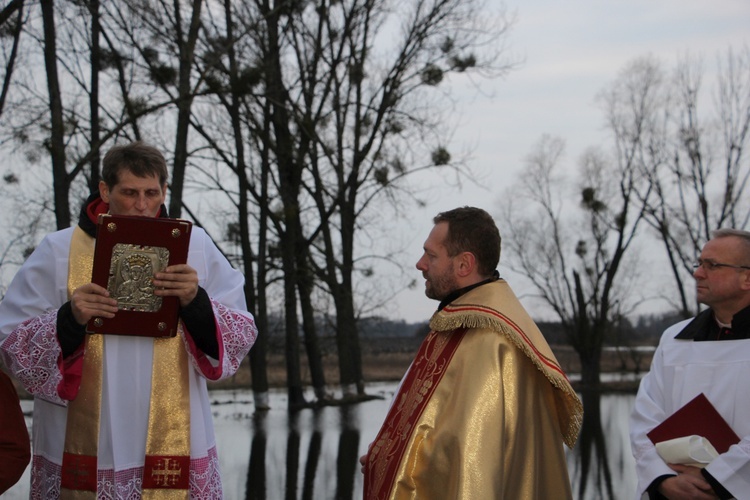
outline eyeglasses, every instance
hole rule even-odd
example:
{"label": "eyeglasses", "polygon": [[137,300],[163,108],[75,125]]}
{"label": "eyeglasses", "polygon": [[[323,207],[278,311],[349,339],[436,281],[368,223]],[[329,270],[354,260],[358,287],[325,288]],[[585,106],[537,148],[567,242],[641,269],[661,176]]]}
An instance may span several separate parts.
{"label": "eyeglasses", "polygon": [[750,270],[750,266],[735,265],[723,263],[715,262],[716,261],[698,259],[697,263],[693,264],[693,268],[697,271],[701,266],[707,271],[714,271],[722,267],[736,269],[741,269]]}

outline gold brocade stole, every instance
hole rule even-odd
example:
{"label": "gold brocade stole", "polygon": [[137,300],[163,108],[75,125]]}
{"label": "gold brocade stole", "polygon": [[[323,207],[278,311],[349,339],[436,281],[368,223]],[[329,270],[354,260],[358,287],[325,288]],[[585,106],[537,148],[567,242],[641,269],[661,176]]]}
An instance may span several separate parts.
{"label": "gold brocade stole", "polygon": [[421,416],[447,369],[449,364],[466,332],[466,327],[447,332],[430,332],[422,343],[411,367],[398,392],[382,426],[368,453],[364,474],[364,498],[367,500],[388,498],[393,487],[393,483],[416,423]]}
{"label": "gold brocade stole", "polygon": [[[152,378],[145,462],[142,481],[143,486],[142,499],[187,499],[189,495],[190,443],[190,412],[188,359],[179,334],[174,337],[154,339]],[[93,334],[85,337],[85,351],[80,386],[77,396],[68,404],[65,444],[62,468],[61,499],[97,499],[97,463],[99,428],[101,408],[102,374],[105,335]],[[76,226],[71,240],[68,282],[68,297],[78,287],[91,281],[95,240]]]}

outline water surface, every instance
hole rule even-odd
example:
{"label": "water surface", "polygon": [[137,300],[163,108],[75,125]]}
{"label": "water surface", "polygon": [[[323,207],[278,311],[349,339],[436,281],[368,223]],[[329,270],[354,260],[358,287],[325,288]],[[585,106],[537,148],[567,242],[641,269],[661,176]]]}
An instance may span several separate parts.
{"label": "water surface", "polygon": [[[389,406],[392,395],[396,388],[396,383],[373,383],[368,386],[367,392],[383,398],[354,405],[305,410],[292,414],[286,412],[287,400],[285,390],[273,391],[270,395],[271,411],[255,414],[251,391],[212,391],[214,421],[225,495],[225,499],[358,499],[362,497],[363,480],[358,461],[376,435]],[[601,397],[601,421],[606,443],[605,457],[595,456],[586,477],[582,478],[581,458],[575,450],[566,454],[575,498],[583,487],[585,499],[608,498],[607,491],[614,491],[614,498],[630,499],[634,497],[635,481],[634,465],[628,441],[628,417],[634,401],[634,395],[608,394]],[[4,500],[27,499],[29,492],[29,469],[18,483],[2,496]],[[24,410],[30,416],[32,401],[22,401]],[[27,415],[27,425],[31,426],[31,417]]]}

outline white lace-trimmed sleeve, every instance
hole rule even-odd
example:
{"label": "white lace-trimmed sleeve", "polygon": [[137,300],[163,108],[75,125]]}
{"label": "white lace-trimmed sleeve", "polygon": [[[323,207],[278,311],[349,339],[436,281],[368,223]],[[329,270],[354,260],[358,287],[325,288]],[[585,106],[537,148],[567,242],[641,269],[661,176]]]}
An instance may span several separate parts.
{"label": "white lace-trimmed sleeve", "polygon": [[194,348],[194,343],[185,336],[192,363],[209,380],[219,380],[233,375],[239,367],[242,360],[247,354],[257,338],[258,332],[252,316],[247,310],[244,293],[244,276],[233,268],[201,228],[194,228],[191,250],[188,263],[197,270],[201,286],[205,289],[211,301],[217,331],[219,348],[219,359],[214,362]]}
{"label": "white lace-trimmed sleeve", "polygon": [[58,394],[58,388],[63,378],[63,370],[61,350],[57,337],[56,326],[58,309],[67,301],[67,266],[72,228],[47,235],[16,274],[0,305],[0,352],[3,362],[17,379],[23,384],[25,389],[36,396],[57,404],[65,404]]}
{"label": "white lace-trimmed sleeve", "polygon": [[57,362],[62,359],[62,352],[56,336],[56,330],[57,310],[29,320],[23,323],[9,335],[2,345],[1,353],[5,364],[28,392],[52,403],[63,405],[68,404],[58,395],[58,388],[63,379],[62,372]]}

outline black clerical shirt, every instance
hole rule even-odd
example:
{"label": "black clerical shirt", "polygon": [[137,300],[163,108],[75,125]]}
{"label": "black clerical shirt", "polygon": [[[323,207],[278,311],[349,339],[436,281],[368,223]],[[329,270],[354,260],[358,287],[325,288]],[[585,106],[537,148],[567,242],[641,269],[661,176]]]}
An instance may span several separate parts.
{"label": "black clerical shirt", "polygon": [[481,281],[460,289],[450,292],[446,297],[442,299],[438,307],[438,311],[442,310],[446,306],[455,300],[469,291],[478,287],[485,284],[496,281],[500,278],[499,273],[496,269],[490,278]]}
{"label": "black clerical shirt", "polygon": [[678,339],[700,341],[731,340],[750,339],[750,306],[733,315],[731,328],[721,327],[715,319],[711,309],[704,310],[695,317],[675,338]]}

